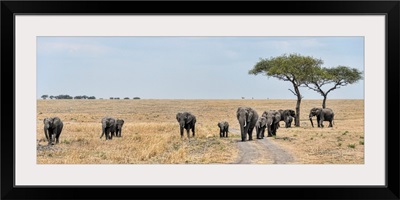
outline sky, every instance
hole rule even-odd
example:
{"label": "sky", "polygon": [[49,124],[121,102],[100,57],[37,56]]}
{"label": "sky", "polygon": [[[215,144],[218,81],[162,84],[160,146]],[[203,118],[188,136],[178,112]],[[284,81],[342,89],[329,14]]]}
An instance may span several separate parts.
{"label": "sky", "polygon": [[[42,95],[54,95],[67,94],[71,96],[84,95],[107,99],[111,97],[129,98],[138,97],[142,99],[239,99],[243,97],[247,99],[293,99],[297,98],[288,89],[293,89],[291,83],[262,75],[251,75],[247,73],[262,58],[269,58],[286,54],[296,53],[305,56],[311,56],[324,61],[322,67],[335,67],[339,65],[356,68],[364,72],[364,42],[363,37],[169,37],[75,37],[51,37],[37,37],[37,96],[38,100]],[[329,93],[328,99],[364,99],[364,81],[361,80],[354,84],[339,88]],[[304,99],[321,99],[322,95],[303,86],[300,91]],[[330,89],[329,85],[324,89]]]}

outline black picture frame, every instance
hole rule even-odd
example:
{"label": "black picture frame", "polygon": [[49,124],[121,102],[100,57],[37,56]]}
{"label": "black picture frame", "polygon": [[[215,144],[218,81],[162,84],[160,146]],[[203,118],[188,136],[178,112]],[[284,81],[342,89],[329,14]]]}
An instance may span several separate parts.
{"label": "black picture frame", "polygon": [[[394,1],[236,1],[117,1],[1,1],[1,125],[1,199],[8,199],[256,199],[395,199],[399,199],[399,115],[399,36],[399,21],[400,1]],[[213,14],[223,15],[227,14],[234,15],[260,15],[277,14],[281,15],[302,14],[312,14],[357,15],[380,14],[386,15],[386,129],[386,186],[270,186],[266,187],[258,186],[139,186],[132,187],[121,186],[80,186],[15,187],[14,182],[14,158],[15,110],[15,73],[14,22],[15,16],[20,14],[82,14],[86,15],[135,14],[155,15],[160,14],[198,14],[202,15]],[[189,197],[183,192],[189,192]]]}

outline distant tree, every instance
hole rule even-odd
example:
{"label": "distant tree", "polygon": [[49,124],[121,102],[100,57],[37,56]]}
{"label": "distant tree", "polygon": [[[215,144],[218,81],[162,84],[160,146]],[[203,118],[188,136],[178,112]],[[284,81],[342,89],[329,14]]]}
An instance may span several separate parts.
{"label": "distant tree", "polygon": [[125,97],[124,99],[129,99],[129,97]]}
{"label": "distant tree", "polygon": [[55,98],[52,94],[49,98],[51,99]]}
{"label": "distant tree", "polygon": [[266,59],[260,59],[260,61],[256,63],[253,69],[249,70],[249,74],[257,75],[261,73],[268,77],[273,77],[285,81],[289,81],[292,85],[294,90],[288,89],[297,97],[296,110],[295,126],[300,126],[300,107],[301,101],[303,97],[300,92],[299,87],[305,84],[308,78],[308,74],[312,73],[315,68],[320,66],[324,63],[322,60],[314,58],[310,56],[303,56],[299,54],[283,54],[283,55]]}
{"label": "distant tree", "polygon": [[84,99],[88,99],[88,96],[87,95],[83,95],[82,98]]}
{"label": "distant tree", "polygon": [[[318,68],[314,70],[314,73],[310,73],[307,82],[305,82],[306,87],[317,92],[323,96],[322,108],[326,108],[326,103],[327,95],[332,91],[346,85],[355,83],[362,79],[362,72],[355,68],[351,68],[346,66],[339,66],[332,68]],[[323,90],[321,87],[331,85],[330,89]]]}
{"label": "distant tree", "polygon": [[136,100],[141,98],[139,97],[135,97],[132,99],[136,99]]}
{"label": "distant tree", "polygon": [[88,97],[88,99],[96,99],[96,97],[95,96],[92,96]]}
{"label": "distant tree", "polygon": [[45,100],[47,97],[48,99],[48,95],[42,95],[41,98]]}
{"label": "distant tree", "polygon": [[117,100],[121,98],[117,97],[114,97],[114,99],[118,99]]}
{"label": "distant tree", "polygon": [[82,96],[75,96],[74,99],[82,99]]}
{"label": "distant tree", "polygon": [[112,97],[110,97],[110,99],[115,99]]}
{"label": "distant tree", "polygon": [[57,98],[55,99],[73,99],[73,97],[69,95],[59,95],[55,97]]}

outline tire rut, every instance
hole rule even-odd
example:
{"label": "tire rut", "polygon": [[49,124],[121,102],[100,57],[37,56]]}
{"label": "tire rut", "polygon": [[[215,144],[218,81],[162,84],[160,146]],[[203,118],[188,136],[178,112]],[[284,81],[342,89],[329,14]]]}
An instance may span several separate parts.
{"label": "tire rut", "polygon": [[[242,142],[239,138],[237,141],[237,146],[239,150],[239,155],[237,159],[233,164],[286,164],[294,162],[294,157],[287,151],[274,142],[269,138],[262,139],[253,139],[252,141],[248,141]],[[234,134],[240,134],[240,130],[236,129],[231,129],[230,132]]]}

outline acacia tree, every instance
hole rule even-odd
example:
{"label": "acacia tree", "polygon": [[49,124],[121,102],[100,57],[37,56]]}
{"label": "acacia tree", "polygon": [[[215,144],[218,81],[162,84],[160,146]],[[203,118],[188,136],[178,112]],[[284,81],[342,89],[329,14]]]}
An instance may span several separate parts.
{"label": "acacia tree", "polygon": [[299,87],[305,84],[308,78],[308,74],[312,73],[315,69],[320,67],[323,63],[323,61],[309,56],[304,56],[297,54],[283,54],[283,55],[266,59],[260,59],[260,61],[256,63],[253,69],[249,70],[249,74],[253,74],[256,75],[262,73],[266,76],[276,78],[280,80],[287,81],[291,82],[293,86],[293,90],[289,89],[297,98],[296,111],[295,126],[300,126],[300,107],[302,96],[300,92]]}
{"label": "acacia tree", "polygon": [[48,99],[48,95],[42,95],[41,98],[45,100],[47,97]]}
{"label": "acacia tree", "polygon": [[[362,72],[357,69],[344,66],[338,66],[334,68],[315,68],[314,73],[310,73],[307,81],[304,83],[306,87],[317,92],[323,96],[322,108],[326,108],[326,103],[327,95],[332,91],[346,85],[355,83],[362,79]],[[321,88],[326,85],[330,85],[331,87],[325,91]]]}

